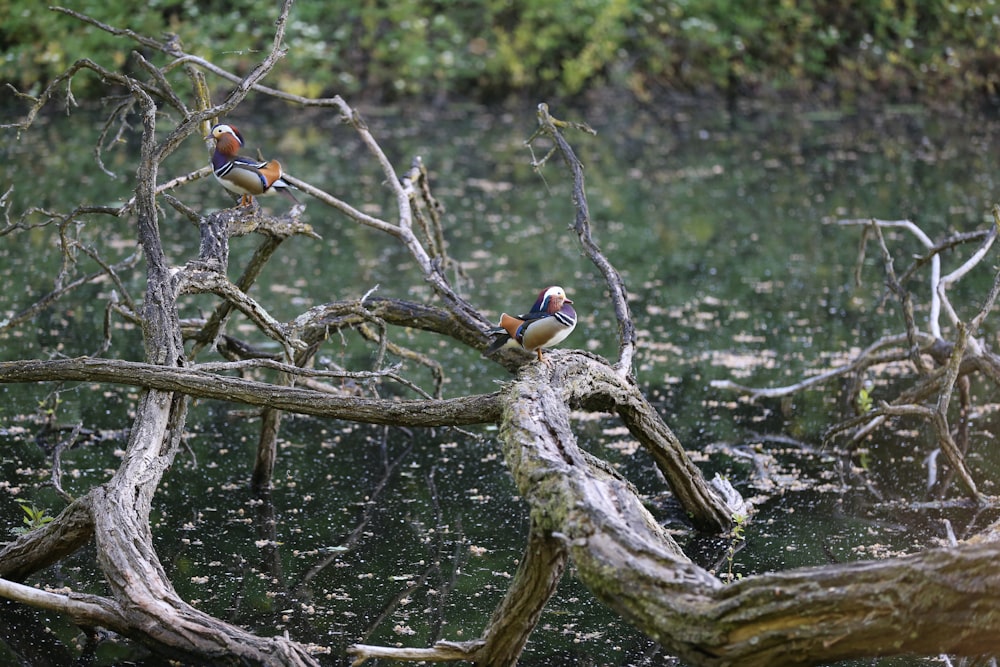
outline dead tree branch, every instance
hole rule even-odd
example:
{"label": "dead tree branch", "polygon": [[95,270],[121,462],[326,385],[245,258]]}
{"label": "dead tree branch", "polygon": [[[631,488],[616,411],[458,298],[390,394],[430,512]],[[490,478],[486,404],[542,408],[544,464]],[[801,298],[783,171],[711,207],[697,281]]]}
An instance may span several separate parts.
{"label": "dead tree branch", "polygon": [[[562,135],[559,128],[572,127],[595,134],[588,126],[557,120],[551,116],[547,104],[539,104],[537,113],[539,128],[526,143],[530,145],[535,138],[541,135],[548,136],[555,144],[554,151],[561,155],[573,177],[573,200],[576,212],[573,228],[579,238],[582,248],[604,277],[609,290],[618,325],[619,358],[615,365],[616,370],[624,377],[631,377],[635,374],[632,365],[635,352],[636,334],[628,303],[627,290],[623,279],[618,271],[606,257],[592,237],[590,216],[584,181],[583,166],[570,145]],[[537,169],[545,160],[533,163]]]}
{"label": "dead tree branch", "polygon": [[[812,378],[783,387],[758,389],[746,387],[727,381],[712,383],[717,388],[743,392],[754,398],[785,396],[821,385],[846,375],[858,377],[876,367],[909,362],[917,378],[912,386],[903,389],[895,399],[866,409],[865,413],[829,428],[827,438],[846,432],[857,442],[885,424],[888,417],[907,415],[922,418],[932,426],[938,445],[961,482],[966,494],[977,501],[983,500],[965,460],[964,450],[954,439],[949,411],[952,396],[961,379],[978,370],[995,383],[1000,380],[996,370],[1000,365],[1000,359],[986,348],[976,337],[979,328],[992,309],[1000,282],[1000,271],[995,274],[993,287],[979,311],[967,324],[961,319],[947,294],[948,287],[967,275],[984,260],[996,239],[1000,222],[1000,205],[993,208],[994,224],[983,232],[961,235],[935,244],[919,227],[910,221],[856,220],[839,221],[841,225],[865,225],[863,242],[871,236],[877,240],[881,251],[888,290],[895,295],[902,309],[905,333],[880,339],[864,350],[844,367],[827,370]],[[895,271],[891,253],[882,234],[883,228],[902,228],[913,234],[928,252],[901,274],[907,278],[916,275],[916,267],[930,265],[929,299],[930,303],[929,333],[920,331],[915,322],[911,293]],[[980,243],[978,248],[953,271],[941,277],[941,253],[977,239]],[[940,319],[942,311],[947,315],[954,339],[947,342]],[[968,412],[964,407],[959,416],[958,433],[967,433],[966,419]],[[892,351],[906,341],[905,349]],[[932,371],[928,362],[937,364],[938,368]],[[858,262],[865,256],[862,249]]]}
{"label": "dead tree branch", "polygon": [[[370,381],[392,378],[389,353],[407,354],[389,339],[391,326],[406,326],[436,332],[473,349],[484,350],[490,322],[450,284],[444,238],[422,164],[416,161],[402,179],[358,112],[338,97],[312,101],[266,88],[260,83],[283,53],[283,36],[291,1],[283,2],[271,50],[246,77],[236,77],[166,41],[158,41],[104,24],[71,10],[57,10],[171,58],[162,68],[137,54],[138,75],[125,75],[81,59],[36,98],[16,130],[27,132],[57,89],[85,70],[126,89],[130,99],[115,108],[101,132],[102,145],[127,111],[140,114],[142,130],[135,196],[122,206],[96,212],[133,221],[145,264],[145,298],[119,307],[141,326],[146,363],[87,358],[0,362],[0,382],[69,381],[119,383],[143,387],[120,466],[106,482],[93,486],[49,523],[0,548],[0,595],[68,615],[80,625],[108,627],[173,660],[270,665],[315,665],[308,647],[287,637],[261,637],[201,612],[176,593],[154,549],[150,513],[158,486],[180,450],[190,396],[265,407],[254,485],[263,490],[269,481],[281,411],[399,426],[430,426],[499,423],[504,457],[532,514],[525,555],[511,586],[478,640],[439,643],[429,648],[354,646],[357,663],[375,657],[506,665],[515,662],[569,561],[595,596],[673,653],[695,665],[791,665],[878,654],[955,652],[965,654],[1000,650],[1000,578],[996,573],[997,544],[963,545],[900,559],[755,576],[727,585],[694,563],[644,506],[633,485],[577,443],[570,414],[573,408],[615,413],[655,460],[691,521],[702,530],[724,531],[745,508],[741,498],[707,482],[633,381],[634,332],[624,281],[593,238],[581,163],[560,131],[571,126],[538,107],[539,132],[550,138],[572,173],[576,233],[583,248],[607,282],[617,317],[619,357],[614,366],[581,352],[556,350],[549,365],[510,356],[499,361],[519,374],[498,393],[446,399],[387,400],[295,386],[313,378],[346,375],[309,369],[311,359],[331,333],[354,327],[376,347],[376,368],[347,374]],[[327,303],[281,323],[247,293],[287,233],[311,233],[310,229],[239,211],[204,220],[177,199],[172,210],[199,225],[203,240],[200,257],[180,268],[169,265],[160,235],[157,196],[203,176],[204,168],[158,185],[159,169],[165,158],[204,124],[237,108],[252,90],[312,107],[333,108],[357,132],[396,200],[394,217],[384,221],[299,179],[287,178],[307,195],[406,248],[435,297],[436,306],[372,296]],[[853,370],[910,357],[915,343],[941,366],[922,375],[905,402],[886,406],[867,422],[905,409],[933,420],[942,439],[948,438],[949,395],[970,368],[997,377],[999,365],[972,338],[996,299],[1000,277],[986,305],[968,326],[953,318],[959,339],[942,347],[934,330],[876,343]],[[104,597],[49,593],[15,583],[93,542],[108,591]],[[283,361],[241,347],[223,331],[234,307],[286,349]],[[229,236],[252,231],[265,235],[236,285],[225,279]],[[212,292],[221,302],[207,318],[181,321],[176,297],[190,291]],[[234,357],[262,357],[228,364],[191,365],[199,349],[230,342]],[[203,71],[237,84],[221,104],[211,105]],[[193,103],[173,91],[170,75],[181,66],[195,86]],[[223,375],[246,367],[267,368],[281,377],[276,383]],[[175,108],[183,118],[168,132],[162,132],[156,99]],[[62,230],[66,267],[56,287],[73,284],[68,269],[76,242]],[[987,255],[986,241],[974,259],[947,277],[957,280]],[[937,277],[932,296],[954,314]],[[103,261],[101,274],[115,281],[119,266]],[[958,445],[946,454],[955,466],[963,463]],[[185,353],[184,336],[196,339],[195,350]],[[961,477],[973,496],[977,495],[971,476]],[[928,245],[932,266],[940,253]],[[17,223],[0,233],[24,230]]]}
{"label": "dead tree branch", "polygon": [[[148,389],[140,400],[122,463],[109,482],[95,487],[71,505],[73,517],[85,512],[89,519],[60,550],[26,550],[26,546],[53,535],[60,535],[79,523],[55,519],[37,535],[28,535],[0,551],[0,575],[25,574],[47,566],[54,557],[80,545],[82,539],[93,539],[113,604],[105,605],[105,610],[122,609],[118,622],[104,614],[82,620],[79,604],[70,611],[86,626],[104,623],[170,657],[186,657],[198,660],[235,657],[250,664],[316,665],[305,649],[284,637],[264,639],[204,614],[181,600],[169,582],[153,548],[149,520],[150,504],[160,479],[178,451],[186,415],[187,396],[171,391]],[[185,358],[175,300],[177,284],[161,247],[155,198],[158,168],[162,160],[211,113],[186,117],[160,144],[156,142],[157,107],[152,97],[159,91],[131,77],[106,70],[89,60],[79,60],[34,102],[19,130],[27,129],[56,87],[86,67],[127,89],[138,107],[142,118],[142,138],[134,209],[138,239],[146,261],[146,296],[141,312],[146,359],[165,370],[183,365]],[[280,56],[281,39],[290,4],[286,2],[279,17],[274,45],[267,57],[232,93],[220,110],[234,108]]]}
{"label": "dead tree branch", "polygon": [[179,367],[173,368],[135,362],[86,358],[77,359],[0,362],[0,382],[41,382],[58,380],[108,382],[142,387],[165,392],[179,392],[192,397],[207,398],[294,411],[298,413],[373,423],[422,427],[491,423],[497,421],[500,413],[495,394],[468,396],[451,399],[402,401],[376,399],[353,396],[341,396],[290,386],[284,386]]}
{"label": "dead tree branch", "polygon": [[[691,563],[673,541],[649,515],[628,485],[589,465],[578,449],[569,424],[569,411],[542,369],[533,365],[506,392],[508,422],[502,432],[505,451],[520,491],[533,506],[533,515],[542,519],[538,527],[564,539],[581,580],[603,601],[673,653],[692,664],[766,666],[815,664],[864,655],[953,652],[964,655],[1000,651],[1000,642],[986,626],[985,610],[996,608],[1000,581],[988,564],[998,554],[997,549],[971,545],[885,561],[816,568],[749,577],[727,585]],[[914,604],[896,604],[900,600],[926,599],[935,611]],[[572,371],[573,360],[561,360],[560,367]]]}

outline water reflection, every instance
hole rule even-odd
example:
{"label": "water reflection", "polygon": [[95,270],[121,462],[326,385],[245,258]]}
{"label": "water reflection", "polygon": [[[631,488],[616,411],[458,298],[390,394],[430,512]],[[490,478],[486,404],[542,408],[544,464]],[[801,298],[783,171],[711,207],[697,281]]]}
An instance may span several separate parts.
{"label": "water reflection", "polygon": [[[627,278],[639,331],[638,378],[707,473],[723,472],[759,509],[732,564],[736,574],[887,556],[937,543],[947,518],[961,538],[992,519],[960,505],[914,506],[925,495],[927,438],[916,426],[896,439],[880,435],[851,452],[820,444],[820,435],[842,407],[821,391],[756,405],[710,389],[710,380],[728,378],[755,385],[784,383],[834,362],[898,325],[898,314],[875,306],[883,288],[876,257],[869,256],[860,288],[851,284],[858,237],[824,223],[842,217],[916,218],[931,235],[982,226],[997,192],[995,124],[907,110],[846,118],[781,112],[738,118],[678,108],[653,114],[636,110],[587,118],[600,134],[571,137],[586,166],[595,238]],[[413,432],[289,416],[283,424],[275,489],[269,498],[254,498],[248,489],[258,424],[252,411],[206,401],[193,406],[184,454],[165,477],[152,516],[159,554],[180,594],[201,609],[265,633],[284,632],[332,649],[327,664],[343,664],[343,648],[355,641],[423,646],[440,638],[471,639],[481,631],[517,566],[527,521],[490,430]],[[566,230],[572,214],[566,179],[555,163],[535,175],[523,140],[533,132],[534,114],[474,112],[434,117],[369,114],[369,123],[397,165],[421,154],[444,206],[450,256],[463,261],[462,291],[488,314],[532,299],[542,284],[571,285],[580,318],[573,344],[602,355],[613,353],[613,317],[600,279]],[[64,488],[75,495],[107,479],[122,453],[135,390],[78,385],[5,388],[0,516],[19,522],[18,496],[57,511],[63,503],[47,485],[49,460],[38,439],[47,422],[82,423],[99,435],[64,453]],[[360,296],[377,284],[380,294],[420,299],[429,293],[398,246],[311,204],[306,217],[325,240],[290,239],[262,278],[258,298],[281,320],[326,301]],[[61,155],[89,155],[97,126],[83,113],[0,147],[14,212],[32,204],[62,210],[80,197],[99,204],[128,197],[132,145],[105,156],[119,181],[94,173],[79,184],[72,162],[30,148],[29,140],[64,146]],[[594,601],[569,572],[528,645],[522,664],[674,664],[653,644]],[[280,136],[255,126],[251,142],[286,157],[288,171],[386,216],[394,204],[373,163],[347,126],[312,116],[308,122],[283,124]],[[622,470],[644,494],[650,507],[704,566],[725,567],[726,539],[692,535],[646,455],[611,417],[580,414],[575,425],[587,448]],[[72,304],[44,311],[37,326],[1,335],[3,359],[92,353],[103,341],[102,312],[112,286],[101,283],[81,291]],[[51,289],[60,262],[49,227],[31,232],[29,252],[0,241],[4,289],[0,309],[8,317]],[[420,332],[397,332],[397,341],[435,356],[448,371],[445,395],[492,390],[506,375],[471,351],[444,346]],[[130,223],[82,216],[71,229],[82,244],[106,243],[107,261],[120,261],[135,250]],[[198,234],[167,211],[161,229],[173,264],[197,255]],[[102,593],[91,553],[59,566],[67,586]],[[57,640],[51,655],[84,651],[78,633],[62,621],[35,613],[33,623],[51,626]],[[164,164],[164,175],[183,174],[207,161],[205,147],[193,141]],[[215,184],[205,180],[178,194],[194,208],[221,207],[228,202]],[[109,354],[136,359],[142,354],[137,330],[116,320]],[[371,361],[368,347],[348,340],[328,352],[347,368],[362,369]],[[254,249],[254,239],[235,239],[230,264],[234,277]],[[95,665],[142,656],[106,641]],[[985,452],[972,463],[987,490],[998,463]],[[959,287],[957,299],[981,293],[991,276],[980,276]],[[261,346],[269,343],[238,318],[230,328]],[[904,235],[891,238],[901,259],[919,249]],[[122,276],[136,299],[142,292],[141,274]],[[205,298],[190,298],[181,316],[203,312]],[[80,271],[95,270],[82,255]]]}

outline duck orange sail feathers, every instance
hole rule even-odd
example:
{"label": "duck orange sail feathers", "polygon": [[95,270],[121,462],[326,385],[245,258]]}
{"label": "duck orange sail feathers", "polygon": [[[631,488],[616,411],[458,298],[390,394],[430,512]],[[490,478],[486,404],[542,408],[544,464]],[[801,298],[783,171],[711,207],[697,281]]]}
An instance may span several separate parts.
{"label": "duck orange sail feathers", "polygon": [[502,313],[498,328],[489,332],[498,336],[484,353],[488,355],[495,352],[512,340],[518,342],[527,352],[537,352],[539,361],[544,361],[541,349],[554,346],[563,341],[575,329],[577,316],[571,301],[560,286],[551,286],[541,291],[537,300],[529,312],[518,317]]}
{"label": "duck orange sail feathers", "polygon": [[290,191],[291,185],[284,180],[282,168],[278,160],[273,160],[261,162],[243,157],[238,154],[244,143],[242,135],[235,126],[227,124],[218,124],[213,127],[208,138],[215,139],[216,145],[211,162],[216,179],[229,191],[242,196],[240,206],[246,206],[252,203],[253,197],[268,195],[280,192],[291,198],[297,205],[299,202]]}

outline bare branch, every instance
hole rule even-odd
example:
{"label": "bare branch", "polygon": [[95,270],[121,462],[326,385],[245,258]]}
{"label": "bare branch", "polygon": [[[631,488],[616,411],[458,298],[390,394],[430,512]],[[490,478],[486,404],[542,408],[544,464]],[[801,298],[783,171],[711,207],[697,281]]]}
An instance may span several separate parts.
{"label": "bare branch", "polygon": [[225,299],[252,320],[259,327],[261,331],[282,345],[289,360],[293,358],[296,350],[304,350],[308,346],[304,342],[294,337],[286,327],[271,316],[262,305],[216,271],[208,271],[190,268],[185,271],[179,293],[211,292]]}
{"label": "bare branch", "polygon": [[[946,292],[951,285],[959,280],[980,263],[991,247],[997,235],[997,226],[995,223],[990,229],[989,233],[975,253],[971,256],[959,267],[942,278],[936,287],[944,308],[952,324],[956,326],[964,333],[964,329],[961,325],[961,321],[947,297]],[[971,353],[977,356],[983,354],[983,349],[977,340],[970,338],[967,343]]]}
{"label": "bare branch", "polygon": [[[1000,274],[996,275],[992,289],[969,327],[959,319],[946,294],[947,287],[965,276],[984,259],[995,240],[1000,219],[1000,205],[994,209],[995,224],[987,231],[960,235],[935,245],[921,229],[910,221],[842,220],[841,225],[864,225],[863,242],[873,235],[878,241],[889,288],[903,306],[908,351],[906,356],[917,371],[917,381],[894,400],[830,428],[824,436],[824,441],[843,432],[852,432],[851,441],[857,442],[885,423],[888,416],[917,416],[928,421],[933,428],[940,447],[969,497],[978,502],[983,501],[965,461],[969,391],[967,374],[978,371],[1000,383],[1000,361],[974,338],[975,332],[991,310],[1000,289]],[[932,278],[932,335],[920,334],[915,323],[910,295],[902,284],[916,269],[907,269],[902,280],[897,278],[890,253],[882,233],[885,227],[901,227],[913,233],[928,250],[928,255],[919,259],[914,267],[930,262]],[[758,389],[741,386],[729,381],[713,382],[714,387],[741,391],[755,398],[785,396],[850,373],[858,374],[876,364],[895,361],[890,354],[877,357],[873,354],[888,341],[901,342],[900,336],[881,339],[860,354],[846,367],[828,370],[817,376],[785,387]],[[960,267],[944,277],[940,277],[940,252],[973,240],[980,240],[980,246]],[[960,447],[953,437],[948,415],[952,392],[959,388],[963,403],[958,428]],[[942,306],[955,328],[956,340],[951,344],[942,339],[938,317]],[[923,360],[925,353],[943,366],[931,371]]]}
{"label": "bare branch", "polygon": [[66,8],[58,6],[52,6],[50,10],[68,15],[82,22],[87,23],[111,34],[121,36],[125,36],[143,46],[159,51],[167,52],[168,47],[168,43],[163,43],[141,34],[135,32],[129,29],[120,29],[104,23],[82,13]]}
{"label": "bare branch", "polygon": [[7,319],[0,320],[0,332],[20,325],[32,319],[39,313],[69,293],[84,285],[101,279],[109,275],[114,277],[123,270],[134,267],[141,258],[140,254],[135,254],[114,265],[107,266],[103,269],[80,277],[55,289],[42,297],[32,304]]}
{"label": "bare branch", "polygon": [[396,661],[444,662],[457,661],[472,661],[480,654],[485,643],[482,639],[465,642],[438,641],[431,648],[390,647],[359,644],[352,645],[348,650],[348,654],[354,657],[351,666],[360,666],[369,660],[383,658]]}
{"label": "bare branch", "polygon": [[[857,355],[849,364],[827,370],[792,384],[778,387],[762,388],[748,387],[729,380],[714,380],[709,384],[715,388],[740,392],[749,395],[752,399],[765,398],[779,398],[815,388],[848,375],[858,374],[869,367],[906,360],[910,355],[905,351],[892,351],[880,352],[884,348],[902,345],[909,337],[905,334],[881,338]],[[925,333],[922,340],[926,347],[934,342]]]}
{"label": "bare branch", "polygon": [[[937,287],[940,280],[941,267],[939,253],[931,253],[930,295],[931,299],[929,323],[931,335],[937,338],[942,338],[939,321],[941,304]],[[869,219],[857,219],[853,220],[840,220],[835,223],[842,226],[859,225],[875,225],[882,228],[901,228],[905,229],[915,236],[928,250],[933,250],[934,244],[922,229],[909,220],[897,220],[893,221]]]}
{"label": "bare branch", "polygon": [[400,368],[399,364],[380,370],[372,371],[321,370],[300,367],[267,359],[249,359],[232,362],[214,362],[197,364],[190,367],[191,369],[204,372],[223,373],[236,370],[240,371],[249,369],[262,368],[281,371],[292,375],[304,377],[343,378],[368,380],[378,378],[393,378]]}
{"label": "bare branch", "polygon": [[297,413],[374,423],[407,426],[438,426],[494,423],[499,420],[500,410],[496,394],[478,395],[453,399],[400,401],[347,396],[335,396],[320,392],[233,377],[216,375],[185,368],[173,368],[135,362],[85,358],[44,361],[0,362],[0,383],[53,381],[58,380],[105,382],[145,387],[165,392],[178,392],[186,395],[276,408]]}
{"label": "bare branch", "polygon": [[65,594],[47,591],[0,578],[0,597],[18,601],[42,609],[67,615],[79,624],[88,627],[101,626],[114,630],[122,630],[128,627],[123,614],[116,604],[107,599],[96,596],[74,593]]}
{"label": "bare branch", "polygon": [[555,119],[549,114],[548,106],[543,103],[538,106],[538,116],[539,130],[551,138],[573,176],[573,200],[576,210],[574,229],[586,254],[604,276],[615,311],[618,327],[619,358],[615,365],[616,371],[624,377],[632,377],[634,373],[632,365],[635,351],[636,335],[629,307],[626,286],[620,274],[604,255],[592,237],[590,215],[584,185],[583,167],[572,148],[562,135],[559,128],[570,127],[593,133],[587,125],[573,124]]}
{"label": "bare branch", "polygon": [[881,227],[873,221],[870,228],[878,241],[882,255],[886,281],[890,290],[897,298],[902,306],[910,360],[919,374],[924,376],[928,371],[927,367],[923,360],[917,339],[920,335],[914,317],[912,299],[908,290],[906,290],[896,277],[892,256],[885,242]]}
{"label": "bare branch", "polygon": [[[212,175],[212,170],[210,166],[204,166],[204,167],[184,175],[178,176],[158,185],[155,191],[156,195],[164,193],[186,184],[206,177]],[[117,214],[120,216],[127,214],[133,207],[135,203],[135,197],[133,196],[122,205]]]}
{"label": "bare branch", "polygon": [[397,226],[364,213],[336,197],[302,180],[290,175],[286,174],[283,177],[287,182],[323,203],[346,215],[353,220],[364,225],[398,238],[401,234]]}

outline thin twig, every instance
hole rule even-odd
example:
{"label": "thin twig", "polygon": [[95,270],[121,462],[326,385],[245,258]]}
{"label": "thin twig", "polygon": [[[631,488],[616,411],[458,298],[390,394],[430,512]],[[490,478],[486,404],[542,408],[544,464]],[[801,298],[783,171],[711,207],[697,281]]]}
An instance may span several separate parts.
{"label": "thin twig", "polygon": [[573,202],[576,210],[575,221],[573,227],[587,256],[602,274],[608,287],[618,326],[618,340],[619,356],[614,369],[623,377],[634,376],[633,359],[635,353],[636,333],[629,306],[627,291],[624,280],[615,267],[608,260],[592,237],[590,212],[585,190],[583,166],[570,145],[561,134],[560,128],[571,128],[594,134],[593,130],[584,124],[567,122],[552,117],[546,104],[538,105],[537,114],[539,129],[527,140],[528,144],[541,134],[549,136],[555,143],[573,177]]}
{"label": "thin twig", "polygon": [[[836,224],[843,226],[874,225],[880,227],[903,228],[910,232],[929,250],[934,248],[934,244],[926,233],[910,220],[903,220],[887,221],[889,220],[864,219],[838,220]],[[942,338],[939,319],[941,305],[937,287],[940,280],[940,256],[934,252],[931,257],[931,269],[930,284],[931,301],[929,323],[931,334],[936,338]]]}
{"label": "thin twig", "polygon": [[73,496],[65,491],[62,486],[62,474],[61,459],[63,451],[74,444],[81,431],[83,426],[83,422],[77,422],[68,436],[60,441],[55,447],[53,451],[53,461],[51,473],[51,482],[53,487],[57,493],[65,502],[70,503],[74,500]]}

